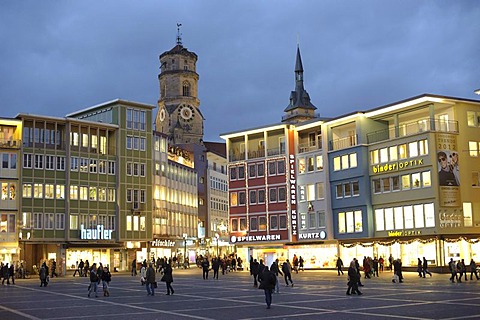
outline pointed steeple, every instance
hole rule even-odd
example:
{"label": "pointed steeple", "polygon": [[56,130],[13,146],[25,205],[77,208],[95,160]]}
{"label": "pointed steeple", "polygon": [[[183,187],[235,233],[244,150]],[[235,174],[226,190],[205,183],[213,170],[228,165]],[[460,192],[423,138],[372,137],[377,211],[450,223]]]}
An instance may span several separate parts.
{"label": "pointed steeple", "polygon": [[288,113],[282,117],[282,122],[298,122],[308,120],[314,118],[315,116],[314,112],[317,108],[311,103],[309,95],[304,88],[303,79],[303,66],[299,46],[297,46],[297,51],[295,69],[295,91],[292,91],[290,95],[290,101],[289,105],[285,108],[284,112]]}

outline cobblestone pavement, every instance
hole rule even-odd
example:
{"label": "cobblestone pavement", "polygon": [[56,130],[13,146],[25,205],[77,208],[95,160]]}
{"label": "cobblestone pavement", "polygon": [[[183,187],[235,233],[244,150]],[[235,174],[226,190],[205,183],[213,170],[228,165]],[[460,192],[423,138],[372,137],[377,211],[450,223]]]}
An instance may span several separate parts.
{"label": "cobblestone pavement", "polygon": [[225,275],[220,274],[219,280],[203,280],[199,269],[194,268],[187,270],[174,270],[174,295],[167,296],[164,283],[160,282],[154,296],[148,296],[138,277],[133,277],[125,273],[112,274],[110,297],[105,297],[100,292],[98,298],[87,298],[88,279],[70,276],[52,279],[47,287],[39,287],[39,279],[17,280],[15,285],[0,285],[0,320],[13,319],[153,319],[183,320],[194,319],[219,319],[223,320],[238,319],[361,319],[480,319],[480,281],[474,280],[451,284],[446,274],[433,274],[433,277],[419,278],[416,273],[405,273],[405,283],[392,283],[390,272],[381,273],[379,278],[363,279],[362,296],[346,296],[346,275],[339,276],[333,271],[306,271],[293,275],[294,287],[287,287],[281,278],[280,294],[273,294],[272,309],[266,309],[263,290],[253,288],[253,281],[248,272],[232,272]]}

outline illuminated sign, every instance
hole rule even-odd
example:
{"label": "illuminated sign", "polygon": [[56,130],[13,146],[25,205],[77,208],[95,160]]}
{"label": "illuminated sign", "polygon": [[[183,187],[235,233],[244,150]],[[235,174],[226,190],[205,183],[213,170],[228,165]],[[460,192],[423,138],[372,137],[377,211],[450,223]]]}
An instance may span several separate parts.
{"label": "illuminated sign", "polygon": [[408,236],[421,235],[421,231],[419,230],[405,230],[403,231],[388,231],[388,235],[389,237],[393,237]]}
{"label": "illuminated sign", "polygon": [[247,236],[241,236],[239,237],[235,236],[231,236],[230,241],[231,243],[244,242],[266,241],[269,241],[282,240],[280,234],[272,234],[274,235],[267,234],[267,235]]}
{"label": "illuminated sign", "polygon": [[296,189],[297,191],[296,174],[295,147],[294,134],[294,130],[289,130],[288,134],[289,152],[289,171],[290,193],[290,212],[291,234],[292,240],[293,242],[297,241],[297,231],[298,233],[297,224],[297,206]]}
{"label": "illuminated sign", "polygon": [[174,247],[176,242],[169,239],[156,239],[152,241],[151,242],[151,246],[154,247]]}
{"label": "illuminated sign", "polygon": [[310,239],[325,239],[326,237],[326,232],[324,231],[320,231],[322,232],[306,233],[300,233],[299,236],[299,240]]}
{"label": "illuminated sign", "polygon": [[111,240],[112,230],[110,230],[104,229],[104,225],[97,225],[97,229],[85,229],[83,224],[81,224],[80,229],[80,239],[91,240]]}
{"label": "illuminated sign", "polygon": [[194,164],[192,159],[192,155],[190,152],[175,146],[170,146],[169,144],[168,149],[168,159],[181,164],[189,167],[194,168]]}
{"label": "illuminated sign", "polygon": [[383,165],[376,165],[372,167],[372,170],[374,174],[401,170],[416,166],[419,166],[424,164],[423,159],[419,159],[415,160],[412,160],[401,162],[388,163]]}

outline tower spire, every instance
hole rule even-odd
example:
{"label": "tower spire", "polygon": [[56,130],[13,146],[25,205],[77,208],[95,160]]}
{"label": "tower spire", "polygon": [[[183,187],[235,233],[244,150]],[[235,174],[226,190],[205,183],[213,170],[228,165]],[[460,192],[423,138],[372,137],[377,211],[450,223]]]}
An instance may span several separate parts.
{"label": "tower spire", "polygon": [[182,40],[181,36],[182,34],[180,32],[180,28],[182,25],[181,23],[177,23],[177,31],[176,44],[178,45],[182,45]]}

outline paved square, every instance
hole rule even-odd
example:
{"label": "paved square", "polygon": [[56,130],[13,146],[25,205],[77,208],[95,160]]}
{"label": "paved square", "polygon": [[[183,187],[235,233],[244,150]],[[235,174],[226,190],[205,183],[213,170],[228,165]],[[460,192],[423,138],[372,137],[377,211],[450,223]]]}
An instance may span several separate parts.
{"label": "paved square", "polygon": [[148,296],[138,277],[133,277],[126,273],[112,274],[111,297],[104,297],[100,291],[98,298],[87,298],[88,279],[76,277],[54,278],[46,288],[39,286],[39,279],[17,280],[15,285],[0,286],[0,319],[160,319],[177,320],[200,319],[217,319],[221,320],[238,319],[353,319],[357,320],[390,319],[480,319],[480,281],[476,280],[450,284],[448,274],[434,274],[433,277],[419,278],[416,273],[405,273],[405,282],[401,284],[391,282],[391,272],[384,272],[379,278],[363,279],[362,296],[346,296],[346,275],[338,277],[335,271],[306,271],[293,275],[294,287],[286,287],[282,277],[281,280],[280,294],[273,294],[272,309],[267,310],[264,300],[263,290],[253,288],[253,281],[248,272],[233,272],[219,276],[219,280],[202,280],[201,269],[193,268],[188,270],[173,270],[175,295],[167,296],[164,282],[160,282],[154,296]]}

